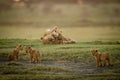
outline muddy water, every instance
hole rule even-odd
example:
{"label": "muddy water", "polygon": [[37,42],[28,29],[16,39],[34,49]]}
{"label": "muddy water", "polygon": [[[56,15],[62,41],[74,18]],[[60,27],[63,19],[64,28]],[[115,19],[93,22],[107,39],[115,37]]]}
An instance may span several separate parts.
{"label": "muddy water", "polygon": [[[51,72],[52,71],[48,72],[46,73],[48,74],[81,74],[79,75],[89,74],[102,73],[104,70],[109,69],[114,69],[115,67],[116,66],[112,67],[97,67],[95,66],[95,62],[92,62],[88,64],[88,63],[79,62],[75,62],[63,61],[43,61],[40,63],[34,64],[36,63],[31,63],[28,61],[18,60],[17,62],[24,65],[22,66],[27,69],[29,68],[33,68],[39,66],[54,67],[62,68],[67,69],[69,69],[73,71],[71,72],[63,72],[65,71],[61,72],[62,71],[58,72],[53,72],[55,71]],[[7,64],[10,62],[8,60],[4,58],[0,58],[0,63],[3,64]]]}

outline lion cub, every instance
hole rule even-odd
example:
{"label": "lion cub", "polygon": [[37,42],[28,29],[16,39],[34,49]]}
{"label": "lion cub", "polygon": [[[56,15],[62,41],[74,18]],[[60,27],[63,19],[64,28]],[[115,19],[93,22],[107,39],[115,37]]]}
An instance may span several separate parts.
{"label": "lion cub", "polygon": [[14,60],[18,60],[18,58],[19,52],[23,50],[23,46],[20,44],[18,45],[17,45],[15,49],[9,54],[8,55],[8,60],[11,60],[9,61]]}
{"label": "lion cub", "polygon": [[96,61],[96,65],[97,67],[104,66],[108,64],[109,65],[111,65],[110,60],[109,54],[105,52],[101,53],[97,51],[99,50],[91,50],[92,55],[95,57]]}
{"label": "lion cub", "polygon": [[30,53],[30,60],[31,64],[33,62],[39,62],[40,60],[40,56],[41,56],[39,51],[37,50],[33,50],[30,46],[26,46],[25,51],[27,52],[25,53]]}

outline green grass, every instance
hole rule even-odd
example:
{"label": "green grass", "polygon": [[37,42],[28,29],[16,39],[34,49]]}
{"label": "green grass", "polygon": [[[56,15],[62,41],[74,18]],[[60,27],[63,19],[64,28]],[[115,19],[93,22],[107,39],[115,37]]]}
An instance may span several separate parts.
{"label": "green grass", "polygon": [[[78,79],[81,77],[74,75],[24,75],[26,76],[18,75],[19,76],[14,75],[12,76],[0,76],[1,79],[10,80],[27,80],[25,79],[30,80],[70,80],[75,79],[77,80]],[[76,77],[77,77],[78,78],[76,78]]]}
{"label": "green grass", "polygon": [[47,66],[49,67],[43,66],[38,66],[33,68],[27,69],[30,71],[42,71],[46,72],[44,71],[53,72],[72,72],[72,70],[61,67],[53,67]]}
{"label": "green grass", "polygon": [[104,75],[92,75],[86,76],[72,75],[23,75],[25,76],[21,75],[11,75],[13,76],[9,75],[4,75],[6,76],[0,76],[1,79],[4,80],[27,80],[25,79],[30,80],[82,80],[80,79],[85,80],[112,80],[110,79],[115,80],[119,80],[119,78],[120,80],[119,75],[115,76],[107,75],[108,76]]}
{"label": "green grass", "polygon": [[[119,41],[101,41],[85,42],[79,42],[76,44],[64,44],[58,45],[60,44],[54,44],[46,45],[42,44],[39,40],[35,40],[19,39],[0,39],[0,43],[6,43],[4,44],[0,44],[0,48],[1,50],[0,49],[1,56],[7,56],[8,53],[13,50],[15,46],[19,43],[20,43],[25,46],[27,45],[32,46],[32,47],[37,49],[41,52],[43,57],[42,60],[45,61],[51,60],[54,61],[56,60],[59,61],[65,60],[70,61],[79,61],[83,60],[82,61],[86,60],[87,62],[87,59],[85,58],[90,57],[91,59],[91,55],[89,51],[92,49],[97,49],[103,52],[106,51],[110,53],[110,55],[114,56],[116,56],[112,58],[114,59],[117,58],[119,55],[119,47],[120,49],[119,43],[120,45]],[[21,59],[27,60],[29,58],[28,55],[29,54],[26,54],[24,50],[19,54],[21,55],[20,58]]]}
{"label": "green grass", "polygon": [[[38,40],[17,39],[0,39],[0,59],[3,60],[2,62],[1,60],[0,71],[0,78],[4,80],[27,80],[50,80],[77,80],[81,79],[86,80],[110,80],[110,79],[114,80],[118,80],[120,79],[119,74],[120,60],[119,55],[120,57],[119,51],[120,53],[119,47],[120,49],[119,42],[117,41],[102,41],[84,42],[79,42],[75,44],[62,44],[60,45],[56,44],[44,45]],[[112,62],[114,65],[113,67],[97,68],[95,69],[98,70],[98,71],[93,73],[87,74],[84,73],[82,74],[77,73],[74,68],[76,68],[76,67],[72,68],[69,67],[74,66],[76,65],[74,64],[67,67],[61,66],[59,65],[63,65],[63,62],[68,62],[67,65],[70,64],[69,62],[82,64],[81,63],[81,62],[85,64],[86,64],[86,69],[92,68],[88,66],[90,66],[90,65],[95,68],[95,65],[94,57],[91,55],[89,50],[91,50],[92,49],[97,49],[101,51],[101,52],[106,51],[107,51],[110,53],[110,57]],[[31,64],[29,61],[29,55],[25,53],[24,49],[19,55],[19,60],[17,61],[11,61],[13,62],[6,61],[7,57],[7,54],[18,44],[16,43],[20,43],[24,45],[30,45],[34,48],[38,49],[42,54],[42,59],[41,63],[37,64]],[[82,65],[75,64],[78,65],[77,67],[82,67]],[[102,71],[103,72],[99,72],[99,69]],[[49,63],[44,63],[44,62],[48,62]],[[49,64],[50,65],[45,65],[45,64]],[[5,63],[4,61],[5,60]],[[83,68],[84,70],[84,67]],[[36,76],[33,76],[34,75]],[[112,77],[109,77],[110,76]]]}
{"label": "green grass", "polygon": [[[105,41],[103,40],[109,41],[107,42],[114,40],[112,41],[116,41],[120,40],[119,33],[120,35],[120,27],[114,27],[116,26],[111,27],[105,26],[107,27],[101,27],[103,26],[97,27],[86,27],[88,26],[84,27],[67,27],[59,26],[58,24],[59,29],[62,30],[62,31],[64,35],[65,36],[69,38],[71,38],[77,41],[78,42],[85,42],[98,41],[102,41],[100,40]],[[13,26],[0,26],[0,39],[11,39],[11,38],[14,39],[37,39],[39,43],[40,39],[40,37],[43,36],[44,33],[46,29],[48,29],[54,27],[54,25],[52,26],[48,26],[47,28],[43,27],[45,28],[30,26],[24,26],[26,25],[22,26],[15,25]],[[12,43],[11,40],[7,41],[12,44],[20,43],[20,41],[18,40],[14,42],[16,43]],[[7,43],[1,42],[1,44],[5,44]],[[32,44],[33,43],[29,42],[28,45]]]}

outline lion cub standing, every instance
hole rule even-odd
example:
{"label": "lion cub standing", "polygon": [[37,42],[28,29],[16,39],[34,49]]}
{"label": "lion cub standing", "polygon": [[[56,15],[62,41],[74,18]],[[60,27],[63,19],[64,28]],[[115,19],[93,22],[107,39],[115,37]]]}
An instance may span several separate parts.
{"label": "lion cub standing", "polygon": [[8,60],[11,60],[9,61],[14,60],[18,60],[18,58],[19,52],[23,50],[23,46],[20,44],[18,45],[17,45],[15,49],[9,54],[8,55]]}
{"label": "lion cub standing", "polygon": [[97,67],[102,66],[104,66],[108,64],[109,65],[111,65],[110,60],[109,54],[104,52],[105,53],[101,53],[97,51],[99,50],[91,50],[92,55],[95,57],[96,61],[96,65]]}
{"label": "lion cub standing", "polygon": [[30,46],[26,46],[25,51],[27,52],[25,53],[30,53],[30,60],[31,64],[33,62],[39,62],[40,60],[40,56],[41,56],[39,51],[37,50],[33,50]]}

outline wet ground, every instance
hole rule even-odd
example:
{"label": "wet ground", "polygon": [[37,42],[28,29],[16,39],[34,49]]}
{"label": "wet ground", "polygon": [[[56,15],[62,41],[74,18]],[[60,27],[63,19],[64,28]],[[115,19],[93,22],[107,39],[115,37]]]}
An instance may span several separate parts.
{"label": "wet ground", "polygon": [[[22,65],[26,68],[32,68],[38,66],[44,66],[48,67],[46,66],[51,67],[58,67],[72,70],[72,72],[51,72],[48,74],[78,74],[83,75],[88,74],[103,73],[104,70],[106,70],[119,69],[119,66],[114,66],[116,65],[112,66],[100,67],[96,67],[96,63],[94,62],[89,63],[77,62],[63,61],[42,61],[39,63],[31,63],[28,61],[19,60],[14,62],[18,62],[22,64],[24,64]],[[8,61],[4,58],[0,58],[0,63],[5,64],[5,63],[9,63],[9,61]]]}

